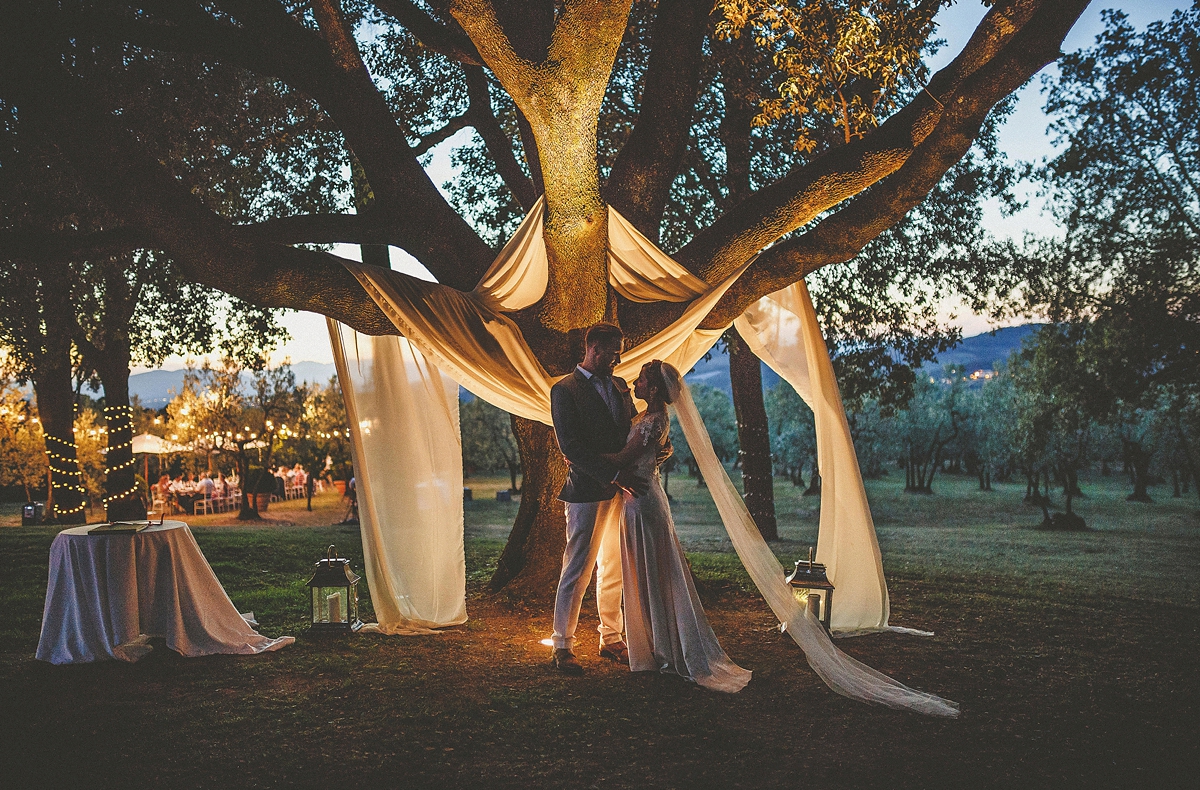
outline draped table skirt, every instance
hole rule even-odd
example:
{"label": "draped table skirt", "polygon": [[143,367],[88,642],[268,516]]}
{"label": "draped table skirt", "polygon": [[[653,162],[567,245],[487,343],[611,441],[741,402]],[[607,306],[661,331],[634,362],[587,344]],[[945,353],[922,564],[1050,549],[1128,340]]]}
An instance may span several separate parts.
{"label": "draped table skirt", "polygon": [[187,657],[215,654],[253,654],[280,649],[294,642],[294,637],[268,638],[256,632],[234,606],[206,560],[187,524],[170,520],[137,533],[88,534],[89,525],[59,532],[50,549],[49,576],[37,658],[57,665],[115,659],[134,662],[149,652],[148,638],[161,637],[171,649]]}

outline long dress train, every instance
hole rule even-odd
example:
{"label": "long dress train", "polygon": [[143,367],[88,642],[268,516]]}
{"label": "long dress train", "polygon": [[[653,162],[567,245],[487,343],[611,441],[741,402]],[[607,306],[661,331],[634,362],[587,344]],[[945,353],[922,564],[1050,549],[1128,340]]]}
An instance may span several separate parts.
{"label": "long dress train", "polygon": [[708,688],[729,693],[741,690],[749,681],[752,673],[731,661],[720,645],[704,613],[686,559],[677,537],[666,496],[662,488],[655,459],[669,432],[669,417],[664,413],[644,413],[632,426],[630,436],[641,435],[643,450],[634,463],[637,472],[650,479],[649,491],[638,499],[627,495],[622,530],[622,563],[626,635],[631,671],[656,671],[680,675]]}

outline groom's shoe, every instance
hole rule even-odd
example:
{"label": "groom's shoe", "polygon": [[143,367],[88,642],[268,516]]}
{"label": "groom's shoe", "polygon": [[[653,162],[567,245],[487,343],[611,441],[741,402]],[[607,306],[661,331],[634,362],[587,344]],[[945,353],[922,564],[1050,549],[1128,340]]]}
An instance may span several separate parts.
{"label": "groom's shoe", "polygon": [[622,641],[609,644],[602,645],[599,656],[624,665],[629,665],[629,658],[627,645]]}
{"label": "groom's shoe", "polygon": [[553,653],[552,662],[556,669],[564,674],[578,676],[583,675],[583,668],[574,655],[569,649],[563,648],[556,648]]}

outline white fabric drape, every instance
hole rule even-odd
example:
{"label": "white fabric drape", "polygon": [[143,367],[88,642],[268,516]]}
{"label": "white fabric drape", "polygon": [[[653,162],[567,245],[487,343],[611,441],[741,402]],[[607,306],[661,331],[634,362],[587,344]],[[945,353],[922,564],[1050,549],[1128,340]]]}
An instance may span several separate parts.
{"label": "white fabric drape", "polygon": [[465,623],[465,564],[463,538],[462,461],[457,385],[415,351],[407,339],[394,336],[366,337],[329,319],[331,343],[347,409],[353,455],[366,576],[378,623],[367,628],[390,634],[428,633],[431,628]]}
{"label": "white fabric drape", "polygon": [[[502,313],[531,305],[543,296],[547,281],[547,263],[542,231],[543,206],[540,200],[471,294],[351,261],[345,264],[411,345],[392,363],[409,370],[429,362],[477,396],[513,414],[550,424],[549,391],[554,380],[539,363],[516,325]],[[815,412],[823,506],[817,549],[838,591],[832,627],[849,634],[888,628],[888,599],[878,545],[832,367],[808,293],[802,283],[761,299],[737,321],[739,330],[760,357],[798,390]],[[685,372],[710,348],[723,331],[697,329],[714,305],[751,262],[712,287],[689,273],[609,208],[609,279],[616,292],[635,302],[688,302],[680,318],[655,336],[624,352],[616,374],[632,380],[645,362],[658,358]],[[356,464],[361,478],[374,480],[374,492],[359,488],[362,501],[378,496],[385,479],[389,499],[397,488],[429,485],[447,474],[449,467],[432,466],[408,440],[410,427],[397,404],[379,398],[355,404],[351,429],[368,422],[398,446],[390,463],[379,467],[361,435],[355,438]],[[368,552],[386,552],[397,561],[376,566],[380,576],[393,576],[389,584],[370,576],[373,591],[394,589],[413,597],[424,560],[406,551],[393,551],[383,532],[372,537]],[[783,570],[760,537],[762,573],[752,573],[768,601],[777,596]],[[745,530],[731,499],[717,505],[729,534]],[[435,531],[446,526],[427,513],[407,511],[413,531]],[[900,706],[922,710],[928,697],[873,673],[903,691]],[[780,600],[772,604],[784,625],[804,632],[806,623]],[[807,648],[834,656],[821,671],[832,672],[848,659],[831,646],[817,646],[809,640]],[[449,624],[416,609],[402,615],[405,623]],[[461,498],[456,489],[457,560],[461,564]],[[858,698],[889,704],[887,691],[881,698],[852,694]],[[740,504],[735,488],[710,481],[710,486],[730,491]],[[347,396],[347,405],[358,396],[356,385]],[[422,436],[433,437],[430,426],[421,426]],[[455,594],[465,600],[465,583]],[[418,415],[426,407],[414,399]],[[444,445],[458,450],[457,439]],[[372,357],[376,369],[383,357]]]}
{"label": "white fabric drape", "polygon": [[958,715],[958,703],[907,687],[848,656],[833,645],[820,622],[795,598],[775,556],[759,532],[742,499],[713,450],[710,438],[686,386],[672,372],[667,375],[667,385],[674,402],[672,407],[716,505],[735,550],[758,589],[781,623],[781,629],[788,633],[803,651],[810,665],[832,690],[849,698],[935,716],[954,717]]}
{"label": "white fabric drape", "polygon": [[889,604],[879,547],[856,456],[854,445],[827,349],[805,283],[799,282],[759,300],[735,321],[735,326],[751,350],[793,387],[814,413],[818,463],[822,487],[817,561],[824,563],[836,590],[837,606],[832,609],[831,629],[835,631],[863,631],[887,628]]}

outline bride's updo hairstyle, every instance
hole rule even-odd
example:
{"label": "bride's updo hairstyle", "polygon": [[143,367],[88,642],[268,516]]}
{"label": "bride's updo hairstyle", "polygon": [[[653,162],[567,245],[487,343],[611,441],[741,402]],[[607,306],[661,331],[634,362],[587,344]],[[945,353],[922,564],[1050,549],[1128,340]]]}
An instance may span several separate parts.
{"label": "bride's updo hairstyle", "polygon": [[673,389],[667,383],[672,373],[677,374],[672,367],[659,360],[653,360],[644,365],[643,369],[647,374],[649,383],[656,388],[663,401],[668,404],[672,404],[679,389]]}

